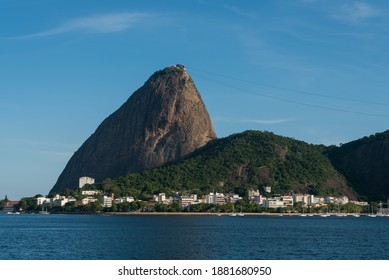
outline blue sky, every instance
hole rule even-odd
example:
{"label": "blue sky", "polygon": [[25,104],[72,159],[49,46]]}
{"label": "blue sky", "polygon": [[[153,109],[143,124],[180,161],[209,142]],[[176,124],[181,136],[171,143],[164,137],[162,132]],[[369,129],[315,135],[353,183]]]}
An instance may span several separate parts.
{"label": "blue sky", "polygon": [[389,67],[389,1],[313,0],[212,1],[171,1],[35,0],[0,0],[0,154],[0,198],[7,194],[11,199],[48,193],[71,156],[106,117],[114,111],[157,70],[176,63],[184,64],[200,92],[211,116],[218,138],[249,129],[264,130],[316,144],[339,144],[388,129],[389,113]]}

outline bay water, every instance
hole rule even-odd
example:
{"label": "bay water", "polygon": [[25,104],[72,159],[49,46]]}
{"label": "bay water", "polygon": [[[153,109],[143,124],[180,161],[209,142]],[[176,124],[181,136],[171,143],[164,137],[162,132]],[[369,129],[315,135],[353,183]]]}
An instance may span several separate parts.
{"label": "bay water", "polygon": [[247,216],[241,217],[219,216],[130,216],[78,215],[20,215],[0,215],[0,260],[158,260],[170,260],[174,259],[193,260],[211,259],[250,260],[311,260],[360,260],[389,259],[389,217],[326,217],[303,217]]}

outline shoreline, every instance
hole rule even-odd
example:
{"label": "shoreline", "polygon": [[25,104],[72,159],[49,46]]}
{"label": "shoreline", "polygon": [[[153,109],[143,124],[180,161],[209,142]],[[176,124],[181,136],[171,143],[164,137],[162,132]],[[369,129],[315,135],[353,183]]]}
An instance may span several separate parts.
{"label": "shoreline", "polygon": [[[109,212],[105,213],[98,213],[99,215],[116,216],[230,216],[232,213],[221,213],[199,212]],[[241,213],[245,216],[267,216],[297,217],[299,216],[304,217],[322,217],[323,214],[316,213],[314,214],[310,214],[311,216],[305,215],[307,216],[301,216],[301,213],[269,213],[264,212],[260,213]],[[328,215],[328,217],[353,217],[354,214],[347,214],[342,216],[338,216],[335,214],[331,215]],[[238,218],[240,213],[235,213]],[[362,214],[359,216],[368,216],[363,214]]]}

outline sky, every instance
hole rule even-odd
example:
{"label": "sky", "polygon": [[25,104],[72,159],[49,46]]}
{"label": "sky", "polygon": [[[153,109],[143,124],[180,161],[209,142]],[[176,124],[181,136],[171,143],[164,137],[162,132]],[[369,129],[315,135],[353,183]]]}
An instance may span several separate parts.
{"label": "sky", "polygon": [[217,136],[222,137],[247,130],[265,130],[314,144],[337,145],[389,129],[389,1],[317,0],[263,0],[259,1],[195,0],[182,1],[70,0],[0,0],[0,200],[7,194],[10,200],[48,193],[72,155],[93,132],[102,121],[117,109],[156,71],[177,63],[184,64],[200,93],[211,117]]}

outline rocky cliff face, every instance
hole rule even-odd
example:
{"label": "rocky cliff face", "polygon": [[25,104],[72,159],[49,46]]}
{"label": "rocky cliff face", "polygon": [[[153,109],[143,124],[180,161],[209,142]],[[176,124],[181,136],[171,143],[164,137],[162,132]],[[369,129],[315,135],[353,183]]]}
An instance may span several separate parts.
{"label": "rocky cliff face", "polygon": [[209,115],[199,93],[190,77],[182,66],[171,66],[153,74],[145,84],[135,92],[131,96],[119,109],[103,121],[97,129],[72,157],[59,177],[51,192],[59,192],[67,188],[73,189],[78,187],[78,178],[84,176],[93,177],[98,181],[119,176],[123,176],[132,171],[138,171],[162,165],[166,163],[179,160],[216,137]]}
{"label": "rocky cliff face", "polygon": [[358,193],[368,199],[377,200],[386,200],[389,195],[389,131],[386,131],[345,144],[338,148],[333,150],[330,154],[332,160],[334,164],[344,175]]}

